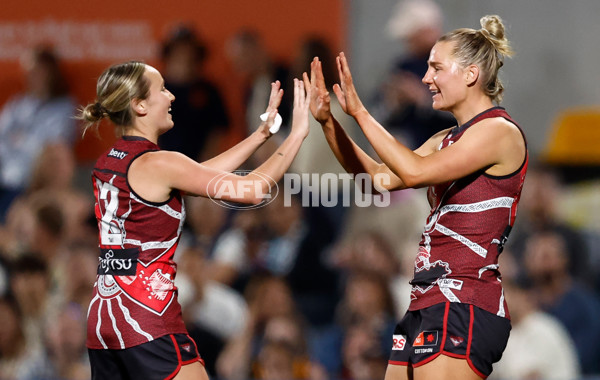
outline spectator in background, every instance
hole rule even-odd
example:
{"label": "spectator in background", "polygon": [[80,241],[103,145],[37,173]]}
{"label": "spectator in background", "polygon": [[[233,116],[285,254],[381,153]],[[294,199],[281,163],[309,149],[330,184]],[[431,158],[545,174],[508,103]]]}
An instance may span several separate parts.
{"label": "spectator in background", "polygon": [[90,378],[89,362],[86,345],[86,313],[87,309],[76,303],[67,303],[59,312],[56,317],[45,332],[46,344],[48,351],[48,358],[56,375],[55,379],[66,380],[85,380]]}
{"label": "spectator in background", "polygon": [[323,380],[328,378],[324,368],[311,360],[309,351],[306,330],[298,316],[286,315],[271,318],[267,323],[264,330],[263,340],[256,360],[253,366],[253,374],[256,379],[274,380],[289,379]]}
{"label": "spectator in background", "polygon": [[26,380],[53,379],[54,375],[40,347],[35,347],[28,345],[26,340],[19,308],[17,303],[11,296],[0,297],[0,378],[3,380]]}
{"label": "spectator in background", "polygon": [[347,327],[345,332],[341,356],[343,365],[339,378],[345,380],[361,380],[384,379],[389,352],[383,348],[379,337],[368,324],[357,323]]}
{"label": "spectator in background", "polygon": [[[200,249],[210,256],[216,243],[223,232],[226,231],[231,221],[230,210],[218,204],[214,201],[208,198],[187,196],[185,199],[187,217],[180,244],[183,246],[192,246]],[[205,217],[210,214],[210,218]]]}
{"label": "spectator in background", "polygon": [[390,241],[382,233],[372,230],[360,230],[348,241],[339,241],[332,251],[330,260],[336,268],[342,271],[342,274],[349,275],[365,270],[371,272],[387,282],[393,301],[396,318],[401,318],[409,307],[411,287],[409,281],[408,270],[402,268],[399,255],[394,249]]}
{"label": "spectator in background", "polygon": [[211,279],[209,275],[210,268],[207,264],[206,254],[201,247],[192,246],[185,249],[179,254],[180,270],[177,275],[175,283],[179,291],[179,301],[182,306],[183,317],[190,336],[197,342],[201,342],[198,347],[199,352],[204,360],[207,372],[212,377],[216,376],[215,363],[226,342],[240,334],[247,321],[248,315],[248,308],[246,302],[242,296],[230,287]]}
{"label": "spectator in background", "polygon": [[391,348],[389,338],[392,334],[396,324],[394,304],[387,282],[375,272],[371,272],[365,269],[359,269],[350,274],[350,277],[346,280],[344,297],[338,305],[338,309],[336,313],[336,322],[346,330],[352,326],[361,325],[371,331],[372,335],[378,337],[378,341],[386,360],[389,356]]}
{"label": "spectator in background", "polygon": [[302,379],[309,379],[306,373],[296,374],[295,351],[287,342],[271,341],[266,341],[263,345],[258,356],[257,362],[256,379],[265,380],[276,380],[287,379],[291,380]]}
{"label": "spectator in background", "polygon": [[231,225],[219,237],[214,244],[208,275],[213,280],[232,287],[241,293],[245,293],[245,288],[250,278],[254,275],[258,265],[258,256],[267,240],[264,224],[264,208],[246,210],[233,214]]}
{"label": "spectator in background", "polygon": [[392,69],[383,82],[383,88],[375,102],[375,117],[383,122],[391,133],[414,149],[420,146],[431,136],[439,131],[456,125],[456,119],[449,113],[432,109],[431,95],[427,87],[421,81],[427,71],[427,62],[431,49],[442,34],[443,14],[437,3],[431,0],[401,0],[397,4],[387,25],[387,32],[390,37],[402,43],[405,49],[405,53],[395,61]]}
{"label": "spectator in background", "polygon": [[326,258],[327,249],[333,241],[332,225],[320,213],[318,208],[302,207],[298,198],[290,197],[290,204],[284,204],[285,196],[281,195],[261,209],[243,211],[236,215],[230,229],[224,233],[216,244],[214,251],[211,274],[214,280],[230,285],[242,293],[249,279],[258,274],[264,273],[282,277],[290,287],[299,311],[312,327],[331,324],[335,305],[339,299],[337,272],[329,267]]}
{"label": "spectator in background", "polygon": [[236,33],[227,41],[226,52],[234,70],[241,76],[245,83],[244,95],[245,117],[246,126],[245,133],[250,134],[257,122],[259,117],[264,111],[264,104],[269,100],[269,92],[263,88],[278,79],[281,83],[281,88],[286,89],[278,111],[283,120],[283,125],[288,125],[292,107],[292,93],[286,90],[292,87],[287,84],[289,70],[285,64],[278,62],[272,58],[258,32],[250,29],[242,29]]}
{"label": "spectator in background", "polygon": [[563,380],[576,379],[580,376],[577,354],[572,340],[563,325],[554,317],[539,309],[535,294],[531,290],[531,284],[524,281],[516,281],[509,279],[505,276],[503,282],[505,292],[510,308],[512,327],[507,346],[500,361],[494,365],[494,370],[489,379],[532,380],[536,379],[545,380]]}
{"label": "spectator in background", "polygon": [[533,284],[533,290],[543,310],[557,318],[567,329],[575,345],[583,374],[600,374],[600,318],[600,302],[597,296],[588,290],[572,277],[569,271],[569,260],[571,256],[566,242],[562,234],[556,230],[538,231],[529,237],[525,244],[524,263],[526,272]]}
{"label": "spectator in background", "polygon": [[519,210],[519,217],[515,223],[514,233],[511,237],[508,247],[513,254],[518,268],[523,268],[523,258],[525,254],[525,246],[529,237],[545,230],[551,230],[555,233],[560,234],[566,246],[568,254],[569,272],[572,277],[584,285],[593,285],[594,280],[591,274],[589,249],[580,231],[574,228],[563,221],[559,213],[559,204],[563,191],[564,185],[557,171],[551,167],[540,163],[531,166],[526,177]]}
{"label": "spectator in background", "polygon": [[286,280],[292,291],[294,299],[301,313],[311,326],[322,326],[332,323],[335,304],[339,301],[340,296],[338,288],[338,273],[329,266],[326,259],[327,249],[333,241],[333,227],[322,215],[319,208],[309,207],[303,207],[299,198],[291,196],[287,205],[284,195],[275,198],[271,203],[264,208],[268,239],[266,244],[260,255],[260,265],[271,273],[281,276]]}
{"label": "spectator in background", "polygon": [[[185,26],[180,26],[174,29],[163,45],[161,58],[164,66],[163,70],[165,85],[177,100],[172,107],[171,113],[176,126],[159,137],[159,145],[162,149],[178,151],[195,160],[202,161],[214,156],[221,151],[222,140],[229,129],[229,121],[226,107],[218,88],[209,80],[205,76],[203,69],[208,54],[206,46],[198,37],[194,30]],[[258,119],[254,119],[252,126],[256,125]]]}
{"label": "spectator in background", "polygon": [[27,347],[37,350],[43,350],[43,338],[45,328],[49,325],[48,319],[52,306],[50,298],[50,275],[48,265],[44,260],[33,253],[29,253],[21,256],[14,261],[11,267],[11,290],[18,305],[20,312],[20,322],[22,326],[24,336]]}
{"label": "spectator in background", "polygon": [[292,297],[291,291],[286,282],[279,277],[268,275],[256,275],[250,280],[246,289],[245,296],[249,310],[249,315],[243,330],[230,339],[217,361],[217,371],[219,378],[228,380],[237,379],[247,379],[251,375],[253,366],[260,350],[267,325],[272,319],[280,317],[298,317],[297,308]]}
{"label": "spectator in background", "polygon": [[8,101],[0,112],[0,223],[4,222],[6,213],[11,203],[28,185],[31,175],[34,161],[46,144],[53,142],[63,142],[71,146],[77,129],[74,118],[75,103],[68,94],[66,82],[62,75],[58,58],[51,48],[41,46],[33,49],[21,61],[26,80],[26,90]]}
{"label": "spectator in background", "polygon": [[[86,221],[89,217],[93,217],[93,205],[92,200],[73,185],[76,167],[76,163],[73,151],[69,145],[63,142],[54,142],[46,145],[41,151],[33,164],[30,182],[24,193],[14,200],[8,212],[7,219],[18,217],[18,215],[28,203],[35,203],[46,202],[60,208],[64,226],[62,230],[64,234],[63,239],[68,243],[79,241],[83,236],[88,235]],[[95,240],[98,234],[93,234]]]}

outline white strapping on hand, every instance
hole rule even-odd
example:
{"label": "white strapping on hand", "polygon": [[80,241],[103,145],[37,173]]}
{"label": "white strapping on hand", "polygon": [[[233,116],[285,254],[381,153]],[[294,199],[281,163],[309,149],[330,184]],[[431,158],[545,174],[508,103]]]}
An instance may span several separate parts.
{"label": "white strapping on hand", "polygon": [[[281,115],[277,113],[276,115],[273,123],[269,130],[271,134],[275,134],[279,130],[282,123],[282,119]],[[261,113],[260,118],[263,122],[267,121],[269,113],[270,112],[266,112],[262,114]]]}

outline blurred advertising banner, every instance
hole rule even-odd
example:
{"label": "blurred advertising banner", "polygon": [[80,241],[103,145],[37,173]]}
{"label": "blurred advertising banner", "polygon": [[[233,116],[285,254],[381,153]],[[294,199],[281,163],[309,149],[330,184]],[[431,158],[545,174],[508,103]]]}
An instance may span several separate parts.
{"label": "blurred advertising banner", "polygon": [[[218,86],[226,102],[232,123],[232,134],[229,143],[233,143],[243,134],[243,81],[227,61],[226,44],[228,39],[242,29],[252,29],[262,37],[270,55],[289,64],[296,54],[301,41],[308,36],[323,36],[335,51],[345,48],[346,12],[343,0],[287,2],[276,0],[245,1],[231,0],[212,1],[180,0],[168,3],[156,0],[148,0],[143,3],[118,0],[88,1],[75,2],[68,0],[5,0],[0,15],[0,107],[11,97],[24,88],[23,72],[20,63],[25,51],[39,44],[50,45],[58,55],[71,93],[80,105],[94,101],[96,80],[103,70],[112,64],[132,60],[140,60],[161,69],[160,53],[163,42],[175,26],[184,24],[195,29],[207,49],[208,55],[203,69],[207,77]],[[115,139],[112,128],[101,125],[99,137],[91,133],[77,143],[76,152],[78,160],[83,163],[93,162]]]}

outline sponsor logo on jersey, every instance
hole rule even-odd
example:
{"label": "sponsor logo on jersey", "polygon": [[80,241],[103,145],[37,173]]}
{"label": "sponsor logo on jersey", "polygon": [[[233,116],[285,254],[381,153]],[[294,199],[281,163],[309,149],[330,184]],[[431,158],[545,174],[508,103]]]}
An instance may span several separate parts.
{"label": "sponsor logo on jersey", "polygon": [[407,339],[405,335],[398,335],[394,334],[393,337],[393,345],[392,350],[404,350],[406,343]]}
{"label": "sponsor logo on jersey", "polygon": [[451,335],[450,337],[450,341],[452,342],[455,347],[458,346],[464,342],[464,338],[462,337],[455,336]]}
{"label": "sponsor logo on jersey", "polygon": [[438,339],[438,331],[422,331],[417,337],[413,343],[413,347],[422,346],[433,346],[437,345]]}
{"label": "sponsor logo on jersey", "polygon": [[126,152],[117,150],[117,149],[112,148],[110,152],[108,154],[109,157],[113,157],[118,159],[120,160],[126,157],[129,154]]}
{"label": "sponsor logo on jersey", "polygon": [[438,286],[442,288],[449,288],[459,290],[461,290],[463,284],[463,280],[459,280],[444,278],[440,278],[442,279],[438,279]]}
{"label": "sponsor logo on jersey", "polygon": [[139,253],[139,248],[130,248],[128,249],[101,249],[101,253],[99,259],[98,274],[101,275],[130,276],[136,274],[136,266]]}

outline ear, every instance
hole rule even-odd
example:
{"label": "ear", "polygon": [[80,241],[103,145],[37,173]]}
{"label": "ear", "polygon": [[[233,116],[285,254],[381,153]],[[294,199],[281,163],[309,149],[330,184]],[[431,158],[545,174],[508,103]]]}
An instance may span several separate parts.
{"label": "ear", "polygon": [[143,116],[147,114],[148,110],[146,101],[141,99],[135,98],[130,101],[132,110],[139,116]]}
{"label": "ear", "polygon": [[479,71],[479,67],[476,65],[470,65],[466,68],[465,73],[465,78],[467,86],[471,86],[475,84],[477,81],[480,73]]}

